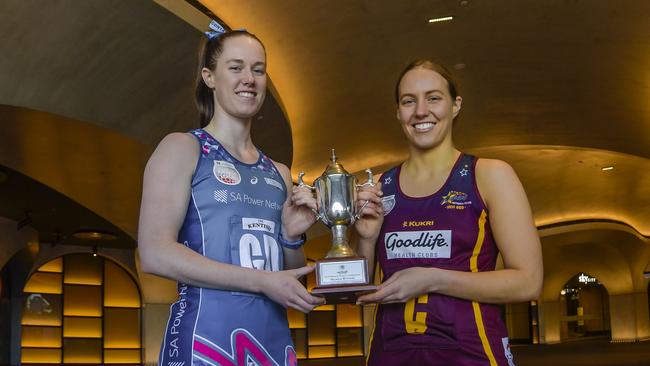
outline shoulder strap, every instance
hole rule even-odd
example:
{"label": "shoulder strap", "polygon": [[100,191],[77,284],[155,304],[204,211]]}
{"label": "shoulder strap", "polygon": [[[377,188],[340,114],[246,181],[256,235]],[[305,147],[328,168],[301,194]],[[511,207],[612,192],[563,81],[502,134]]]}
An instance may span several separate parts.
{"label": "shoulder strap", "polygon": [[442,194],[444,193],[443,200],[451,204],[457,204],[460,202],[468,202],[472,204],[472,206],[480,210],[484,206],[477,187],[475,172],[475,168],[478,158],[475,156],[467,154],[462,157],[461,160],[453,170],[447,186]]}
{"label": "shoulder strap", "polygon": [[196,137],[199,142],[200,146],[201,156],[204,157],[208,156],[212,151],[217,151],[221,148],[219,142],[215,140],[209,135],[201,129],[195,129],[187,132]]}
{"label": "shoulder strap", "polygon": [[284,178],[275,164],[272,159],[271,159],[259,149],[257,149],[260,156],[260,168],[265,171],[267,171],[278,180],[282,187],[284,187],[284,191],[287,192],[288,188],[285,183]]}
{"label": "shoulder strap", "polygon": [[474,169],[476,157],[468,154],[464,154],[456,165],[451,173],[451,176],[449,180],[449,185],[457,190],[469,190],[473,188],[474,176]]}
{"label": "shoulder strap", "polygon": [[392,193],[396,191],[397,183],[397,176],[399,169],[399,165],[398,165],[381,174],[379,180],[382,185],[382,190],[385,196]]}

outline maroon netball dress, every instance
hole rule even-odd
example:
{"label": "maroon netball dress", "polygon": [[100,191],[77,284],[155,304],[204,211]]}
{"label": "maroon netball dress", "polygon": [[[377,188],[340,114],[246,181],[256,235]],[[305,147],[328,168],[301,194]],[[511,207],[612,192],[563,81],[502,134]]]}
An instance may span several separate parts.
{"label": "maroon netball dress", "polygon": [[[447,180],[439,191],[427,197],[409,197],[400,190],[399,178],[401,166],[395,167],[381,176],[385,217],[377,244],[377,259],[382,269],[384,281],[398,271],[412,267],[433,267],[458,271],[474,272],[494,270],[498,253],[490,227],[487,209],[478,191],[475,176],[476,156],[461,154],[453,167]],[[371,338],[368,365],[457,365],[468,366],[485,365],[514,366],[506,329],[502,320],[499,306],[471,301],[434,293],[429,293],[410,300],[406,303],[380,304],[377,309],[375,325]]]}

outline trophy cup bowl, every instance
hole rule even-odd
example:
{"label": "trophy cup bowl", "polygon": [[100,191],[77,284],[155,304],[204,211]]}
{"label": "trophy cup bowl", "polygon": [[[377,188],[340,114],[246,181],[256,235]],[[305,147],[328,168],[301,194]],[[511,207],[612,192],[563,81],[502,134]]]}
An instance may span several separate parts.
{"label": "trophy cup bowl", "polygon": [[313,186],[309,186],[303,182],[304,173],[299,174],[298,182],[300,187],[307,187],[316,193],[317,207],[316,218],[332,230],[332,246],[324,258],[316,261],[316,287],[312,289],[311,294],[325,297],[328,304],[343,303],[354,303],[359,295],[376,290],[376,286],[370,284],[367,267],[367,258],[357,255],[349,245],[347,239],[347,228],[359,218],[356,208],[356,200],[357,188],[368,185],[374,185],[372,178],[372,171],[367,168],[368,181],[362,185],[358,185],[356,177],[345,170],[338,162],[333,148],[331,160],[323,174],[314,181]]}

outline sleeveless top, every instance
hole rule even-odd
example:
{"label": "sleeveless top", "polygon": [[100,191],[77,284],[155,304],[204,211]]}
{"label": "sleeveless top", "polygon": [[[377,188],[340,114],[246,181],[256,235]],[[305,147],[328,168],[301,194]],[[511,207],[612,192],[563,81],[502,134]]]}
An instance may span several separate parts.
{"label": "sleeveless top", "polygon": [[[385,216],[376,247],[377,261],[382,268],[384,281],[398,271],[412,267],[434,267],[451,270],[471,272],[495,270],[498,251],[490,228],[487,210],[477,188],[475,176],[476,156],[461,154],[453,167],[447,180],[438,192],[426,197],[410,197],[401,192],[399,181],[401,165],[391,169],[381,176]],[[375,325],[372,336],[368,364],[375,365],[425,364],[430,365],[513,365],[506,329],[501,319],[500,306],[475,302],[430,292],[404,303],[380,304],[377,309]]]}
{"label": "sleeveless top", "polygon": [[[224,147],[204,130],[200,129],[189,132],[198,139],[201,151],[191,182],[191,195],[186,215],[178,236],[178,241],[194,251],[215,261],[258,270],[278,271],[283,269],[283,251],[277,240],[281,227],[281,214],[287,191],[283,178],[270,159],[259,150],[259,160],[253,164],[242,163],[229,154]],[[261,294],[204,288],[178,283],[179,300],[172,304],[158,363],[163,366],[217,365],[298,365],[284,307]]]}

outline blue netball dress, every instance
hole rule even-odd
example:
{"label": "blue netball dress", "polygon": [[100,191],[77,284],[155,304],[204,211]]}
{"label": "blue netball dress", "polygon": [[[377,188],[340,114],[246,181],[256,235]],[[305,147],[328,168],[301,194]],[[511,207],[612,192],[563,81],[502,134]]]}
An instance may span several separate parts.
{"label": "blue netball dress", "polygon": [[[381,178],[385,213],[384,221],[377,244],[377,258],[384,275],[384,281],[398,271],[413,267],[434,267],[457,271],[474,272],[495,270],[498,249],[490,228],[488,213],[477,188],[475,173],[476,158],[470,155],[460,154],[447,180],[437,193],[424,197],[409,197],[401,191],[399,178],[401,166],[396,167],[383,174]],[[405,303],[379,304],[367,364],[371,366],[384,366],[403,365],[514,366],[506,329],[501,317],[498,305],[477,302],[429,292]]]}
{"label": "blue netball dress", "polygon": [[[281,175],[270,159],[260,151],[258,161],[253,164],[242,163],[229,154],[216,140],[203,130],[190,131],[199,140],[201,151],[191,184],[191,195],[185,219],[178,236],[178,241],[200,254],[216,261],[259,270],[278,271],[283,269],[283,251],[277,240],[281,227],[281,211],[287,192]],[[284,307],[261,294],[202,288],[178,283],[179,300],[172,304],[158,365],[168,366],[211,365],[276,365],[285,366],[297,364]]]}

